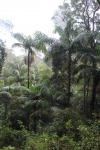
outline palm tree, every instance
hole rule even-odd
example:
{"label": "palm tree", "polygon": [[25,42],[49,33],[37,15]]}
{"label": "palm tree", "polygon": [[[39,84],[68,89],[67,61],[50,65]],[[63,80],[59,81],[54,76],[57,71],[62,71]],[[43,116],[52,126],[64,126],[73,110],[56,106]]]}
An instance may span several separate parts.
{"label": "palm tree", "polygon": [[[100,56],[99,47],[100,45],[96,39],[97,33],[96,34],[92,32],[84,32],[77,36],[75,40],[73,41],[72,46],[73,49],[76,49],[77,54],[76,55],[80,54],[80,55],[79,59],[81,63],[78,67],[79,67],[78,71],[84,74],[83,76],[84,80],[84,103],[85,105],[86,97],[86,81],[89,76],[92,80],[92,89],[91,93],[92,97],[91,95],[90,108],[91,112],[95,111],[94,110],[94,108],[96,100],[96,91],[97,85],[96,81],[97,79],[98,69],[97,64],[99,64],[100,60]],[[88,74],[88,77],[87,76],[86,74]],[[88,82],[87,83],[88,85]]]}
{"label": "palm tree", "polygon": [[26,50],[24,51],[27,51],[27,57],[25,59],[25,63],[26,63],[28,67],[27,68],[27,74],[28,72],[27,77],[28,82],[27,85],[28,89],[30,85],[30,66],[33,61],[34,61],[34,57],[36,53],[37,50],[41,51],[45,53],[46,51],[46,47],[44,43],[45,42],[39,39],[42,39],[42,36],[39,35],[43,35],[38,32],[38,33],[34,35],[36,36],[33,38],[30,36],[26,36],[22,34],[19,33],[15,33],[14,35],[14,39],[15,38],[20,42],[13,44],[13,47],[22,47]]}
{"label": "palm tree", "polygon": [[[49,61],[49,63],[51,58],[52,60],[52,64],[55,69],[53,70],[58,70],[56,68],[58,67],[56,66],[55,68],[55,60],[56,62],[56,63],[60,61],[63,61],[61,60],[57,60],[57,55],[59,55],[60,56],[62,51],[64,52],[66,56],[64,57],[67,57],[68,63],[67,69],[68,79],[68,84],[67,89],[68,89],[66,93],[67,93],[67,103],[68,107],[70,104],[71,94],[71,90],[72,74],[72,51],[71,47],[72,35],[74,36],[74,28],[73,30],[71,21],[68,21],[68,22],[64,30],[63,31],[60,27],[56,28],[56,32],[58,32],[60,36],[60,39],[59,40],[47,37],[46,35],[39,33],[37,34],[38,40],[39,38],[41,42],[39,43],[44,43],[49,45],[50,50],[49,50],[47,54],[46,52],[46,61],[50,60]],[[70,33],[72,33],[72,34],[70,37]],[[62,58],[63,60],[63,57]]]}
{"label": "palm tree", "polygon": [[28,72],[27,76],[28,84],[27,82],[28,89],[29,87],[30,82],[29,84],[30,80],[29,82],[30,78],[30,56],[34,55],[32,56],[34,56],[35,52],[33,51],[34,43],[31,37],[30,36],[26,36],[19,33],[15,33],[14,35],[14,39],[15,38],[20,42],[18,43],[13,44],[13,47],[17,47],[15,46],[19,47],[23,47],[25,50],[26,52],[27,50],[27,57],[28,59],[27,64],[28,66],[27,71],[28,69],[27,74]]}

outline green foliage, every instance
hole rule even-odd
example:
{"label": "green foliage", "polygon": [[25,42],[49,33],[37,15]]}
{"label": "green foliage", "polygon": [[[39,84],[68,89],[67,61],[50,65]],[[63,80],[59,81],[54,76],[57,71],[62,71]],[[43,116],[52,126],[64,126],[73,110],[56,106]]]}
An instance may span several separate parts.
{"label": "green foliage", "polygon": [[[8,56],[4,65],[5,55],[5,44],[0,40],[0,73],[2,69],[2,76],[0,79],[0,150],[100,150],[100,109],[99,111],[100,103],[100,57],[100,45],[99,18],[99,7],[97,2],[93,0],[71,0],[70,3],[66,0],[65,0],[62,6],[61,5],[53,18],[56,25],[55,30],[60,36],[59,40],[51,38],[40,32],[36,32],[33,37],[28,36],[18,33],[13,36],[19,41],[12,46],[22,47],[27,51],[28,55],[23,58],[19,58],[15,56],[8,50]],[[36,51],[37,50],[46,54],[45,59],[49,62],[46,64],[43,59],[35,57]],[[28,89],[26,87],[28,83]]]}
{"label": "green foliage", "polygon": [[51,139],[52,141],[52,136],[51,138],[48,134],[45,134],[41,135],[37,135],[33,137],[29,137],[29,138],[26,143],[25,150],[31,150],[32,148],[36,150],[44,150],[48,149],[48,144]]}
{"label": "green foliage", "polygon": [[26,130],[23,129],[19,131],[18,130],[14,130],[11,128],[3,126],[4,127],[0,127],[0,146],[1,148],[9,146],[8,147],[9,150],[11,145],[11,148],[16,147],[16,148],[20,148],[20,149],[24,147],[28,134]]}
{"label": "green foliage", "polygon": [[72,109],[67,109],[61,110],[63,109],[58,109],[55,107],[51,108],[53,109],[53,116],[54,114],[53,119],[53,123],[51,127],[50,128],[51,132],[53,132],[58,135],[60,136],[68,134],[69,136],[69,134],[71,135],[72,133],[72,138],[73,136],[77,138],[78,134],[77,136],[78,133],[76,127],[77,129],[78,124],[80,124],[80,117],[78,113],[71,110]]}
{"label": "green foliage", "polygon": [[23,86],[8,86],[4,87],[0,90],[3,91],[10,92],[11,94],[16,96],[25,95],[31,94],[31,91],[27,88]]}
{"label": "green foliage", "polygon": [[1,73],[4,62],[5,58],[6,55],[4,42],[0,39],[0,75]]}
{"label": "green foliage", "polygon": [[[99,127],[100,123],[96,121],[96,122],[90,125],[87,125],[82,122],[79,123],[76,127],[77,131],[79,135],[79,139],[77,139],[73,136],[74,130],[72,130],[72,134],[70,131],[69,134],[66,134],[61,137],[60,137],[55,134],[45,134],[45,133],[41,135],[34,135],[34,137],[30,136],[27,141],[25,147],[25,149],[27,149],[31,150],[32,148],[36,150],[53,150],[51,149],[58,150],[66,150],[64,149],[71,150],[84,150],[82,149],[91,150],[99,150],[99,144],[100,140],[99,135],[100,130]],[[67,121],[66,126],[70,130],[75,126],[73,125],[72,124],[72,120],[68,120],[70,121]]]}
{"label": "green foliage", "polygon": [[2,80],[0,80],[0,90],[4,85],[4,81]]}
{"label": "green foliage", "polygon": [[11,94],[8,92],[2,91],[4,92],[0,92],[0,102],[5,103],[7,103],[7,105],[12,98]]}
{"label": "green foliage", "polygon": [[1,149],[0,150],[15,150],[15,148],[11,146],[7,146],[9,147],[4,147]]}

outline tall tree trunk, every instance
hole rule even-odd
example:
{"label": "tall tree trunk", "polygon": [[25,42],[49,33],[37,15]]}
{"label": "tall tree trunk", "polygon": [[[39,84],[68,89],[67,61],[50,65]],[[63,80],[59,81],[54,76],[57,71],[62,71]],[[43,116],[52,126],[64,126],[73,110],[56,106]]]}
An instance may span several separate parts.
{"label": "tall tree trunk", "polygon": [[28,77],[28,82],[27,85],[29,89],[30,86],[30,61],[29,63],[30,56],[30,52],[28,50],[28,74],[27,79]]}
{"label": "tall tree trunk", "polygon": [[8,108],[7,110],[7,104],[5,102],[5,111],[4,115],[5,121],[7,118],[7,112]]}
{"label": "tall tree trunk", "polygon": [[[92,114],[94,112],[96,99],[96,86],[97,88],[96,81],[97,83],[96,78],[96,68],[97,66],[96,61],[97,60],[93,59],[92,67],[94,71],[93,72],[93,79],[92,92],[92,96],[90,104],[90,113]],[[96,47],[95,41],[94,38],[91,40],[91,46],[92,50],[96,51],[95,47]],[[94,26],[92,32],[94,33]],[[93,27],[94,25],[94,19],[93,21]],[[95,14],[94,15],[95,17]]]}
{"label": "tall tree trunk", "polygon": [[86,99],[88,99],[89,93],[90,82],[90,78],[88,78],[87,83],[87,88],[86,95]]}
{"label": "tall tree trunk", "polygon": [[68,100],[67,98],[68,102],[67,105],[68,103],[68,107],[70,105],[71,91],[71,50],[69,48],[68,55],[68,61],[69,59],[68,64]]}
{"label": "tall tree trunk", "polygon": [[95,81],[95,77],[93,77],[93,83],[92,92],[92,96],[90,104],[90,106],[91,114],[93,112],[95,108],[96,96],[96,86],[97,88]]}
{"label": "tall tree trunk", "polygon": [[84,74],[84,88],[83,86],[84,92],[84,104],[83,108],[84,110],[84,114],[86,111],[85,112],[86,102],[86,79]]}
{"label": "tall tree trunk", "polygon": [[94,71],[93,76],[93,80],[92,91],[92,95],[90,105],[90,112],[92,113],[93,112],[95,108],[96,96],[96,88],[97,86],[96,81],[97,83],[96,78],[96,73],[95,72],[96,68],[96,64],[97,63],[93,62],[93,67]]}
{"label": "tall tree trunk", "polygon": [[85,64],[84,71],[84,84],[83,88],[84,92],[83,91],[84,95],[83,98],[84,96],[83,105],[84,103],[83,109],[85,114],[86,101],[86,74],[85,69],[86,71],[86,65],[87,65],[85,61],[85,63],[84,66]]}

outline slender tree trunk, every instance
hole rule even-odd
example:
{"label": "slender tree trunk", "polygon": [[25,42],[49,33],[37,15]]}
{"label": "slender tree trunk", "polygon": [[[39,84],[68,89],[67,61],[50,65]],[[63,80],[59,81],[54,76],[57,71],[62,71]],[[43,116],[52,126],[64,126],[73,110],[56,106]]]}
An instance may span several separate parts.
{"label": "slender tree trunk", "polygon": [[[97,88],[96,81],[97,83],[96,78],[96,68],[97,66],[96,61],[94,58],[93,61],[92,67],[94,71],[93,74],[93,80],[92,91],[92,95],[90,105],[90,112],[91,114],[90,115],[94,112],[96,99],[96,86]],[[94,37],[91,41],[91,46],[92,50],[96,51],[95,46],[95,42]],[[93,27],[94,26],[94,20],[93,19]],[[94,34],[94,27],[93,28],[93,31],[92,31]],[[95,14],[94,13],[94,15],[95,15]]]}
{"label": "slender tree trunk", "polygon": [[[96,79],[96,75],[95,72],[93,74],[93,80],[92,91],[92,95],[90,104],[90,108],[91,114],[93,112],[95,108],[96,96],[96,86],[97,88],[96,81],[97,83]],[[96,70],[96,65],[94,61],[93,63],[93,67],[94,71]]]}
{"label": "slender tree trunk", "polygon": [[93,112],[95,108],[96,96],[96,90],[95,77],[93,77],[93,81],[92,94],[92,98],[90,103],[90,107],[91,113]]}
{"label": "slender tree trunk", "polygon": [[3,104],[6,106],[4,106],[5,108],[4,117],[5,121],[4,119],[5,126],[7,123],[7,118],[8,108],[7,103]]}
{"label": "slender tree trunk", "polygon": [[30,52],[28,50],[28,74],[27,79],[28,77],[28,82],[27,85],[29,89],[30,83],[30,64],[29,60],[30,56]]}
{"label": "slender tree trunk", "polygon": [[84,104],[83,108],[84,110],[84,114],[86,111],[85,112],[86,102],[86,79],[84,74],[84,89],[83,87],[84,91]]}
{"label": "slender tree trunk", "polygon": [[86,101],[86,74],[85,69],[86,71],[86,65],[87,65],[85,61],[85,63],[84,66],[85,64],[84,71],[84,84],[83,88],[84,92],[83,91],[84,95],[83,97],[84,97],[83,103],[84,103],[83,109],[85,114]]}
{"label": "slender tree trunk", "polygon": [[68,61],[69,59],[68,66],[68,107],[70,105],[71,91],[71,50],[69,48],[68,57]]}
{"label": "slender tree trunk", "polygon": [[90,81],[90,77],[87,82],[87,88],[86,97],[88,100],[89,92]]}

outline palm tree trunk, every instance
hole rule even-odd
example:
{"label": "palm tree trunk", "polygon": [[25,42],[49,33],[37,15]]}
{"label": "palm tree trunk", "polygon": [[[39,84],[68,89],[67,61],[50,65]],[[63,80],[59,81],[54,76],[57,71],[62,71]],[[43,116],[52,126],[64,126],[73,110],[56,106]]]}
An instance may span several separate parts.
{"label": "palm tree trunk", "polygon": [[90,81],[90,77],[87,81],[87,90],[86,95],[86,99],[88,99],[89,93]]}
{"label": "palm tree trunk", "polygon": [[96,86],[97,88],[96,81],[97,83],[96,78],[96,73],[95,75],[96,65],[94,61],[93,63],[93,67],[94,71],[93,76],[93,81],[92,92],[92,96],[90,104],[90,112],[92,113],[93,112],[95,108],[96,96]]}
{"label": "palm tree trunk", "polygon": [[85,64],[84,71],[84,84],[83,88],[84,92],[83,91],[84,95],[83,98],[84,96],[84,101],[83,102],[84,104],[83,109],[85,114],[86,101],[86,70],[85,72],[86,68],[86,64],[87,65],[85,61],[85,63],[84,66]]}
{"label": "palm tree trunk", "polygon": [[7,118],[7,104],[5,102],[5,110],[4,117],[6,121]]}
{"label": "palm tree trunk", "polygon": [[83,105],[84,113],[85,113],[86,101],[86,79],[84,74],[84,89],[83,87],[84,91],[84,107]]}
{"label": "palm tree trunk", "polygon": [[95,77],[93,77],[93,81],[92,94],[92,98],[90,103],[90,107],[91,113],[93,112],[95,108],[96,96],[96,88]]}
{"label": "palm tree trunk", "polygon": [[30,56],[29,58],[30,54],[30,52],[28,50],[28,74],[27,79],[28,77],[28,84],[27,82],[28,89],[30,86],[30,64],[29,60]]}
{"label": "palm tree trunk", "polygon": [[68,57],[69,60],[68,65],[68,103],[67,103],[69,107],[70,103],[71,91],[71,50],[69,48]]}

